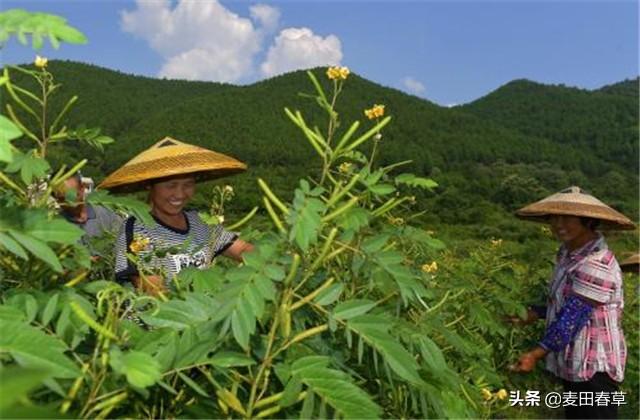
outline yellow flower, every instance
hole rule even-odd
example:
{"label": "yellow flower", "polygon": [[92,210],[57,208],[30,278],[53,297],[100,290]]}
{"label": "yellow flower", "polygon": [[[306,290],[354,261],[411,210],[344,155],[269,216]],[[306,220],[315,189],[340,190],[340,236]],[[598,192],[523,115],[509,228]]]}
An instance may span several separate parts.
{"label": "yellow flower", "polygon": [[485,401],[487,401],[491,399],[492,398],[492,394],[490,390],[486,388],[483,388],[481,391],[482,396]]}
{"label": "yellow flower", "polygon": [[326,73],[327,77],[331,80],[346,80],[350,73],[350,71],[347,67],[343,67],[335,66],[334,67],[330,67],[328,68]]}
{"label": "yellow flower", "polygon": [[217,215],[218,223],[220,224],[224,223],[224,217],[223,215],[219,215],[218,217]]}
{"label": "yellow flower", "polygon": [[375,105],[371,108],[364,111],[366,117],[370,119],[373,119],[378,118],[384,116],[385,109],[385,105],[373,104]]}
{"label": "yellow flower", "polygon": [[498,247],[502,245],[503,240],[501,239],[492,239],[490,240],[492,247]]}
{"label": "yellow flower", "polygon": [[503,400],[507,398],[508,396],[508,394],[506,390],[504,389],[500,389],[495,395],[499,400]]}
{"label": "yellow flower", "polygon": [[339,69],[336,67],[329,67],[326,73],[328,78],[331,80],[335,80],[339,78],[340,77],[339,73]]}
{"label": "yellow flower", "polygon": [[131,243],[129,247],[132,253],[137,255],[139,253],[147,249],[150,243],[150,239],[148,238],[143,238],[140,236],[136,236],[132,242]]}
{"label": "yellow flower", "polygon": [[374,119],[375,118],[375,114],[374,114],[372,109],[368,109],[364,111],[365,116],[370,119]]}
{"label": "yellow flower", "polygon": [[438,269],[438,265],[436,261],[431,262],[433,263],[422,265],[421,269],[423,272],[430,273],[435,273]]}
{"label": "yellow flower", "polygon": [[338,168],[341,173],[346,173],[350,172],[351,168],[352,168],[352,164],[348,162],[342,162],[344,163],[340,164],[339,168]]}
{"label": "yellow flower", "polygon": [[48,60],[47,58],[36,55],[35,62],[34,60],[34,65],[39,68],[43,68],[47,66],[48,62]]}

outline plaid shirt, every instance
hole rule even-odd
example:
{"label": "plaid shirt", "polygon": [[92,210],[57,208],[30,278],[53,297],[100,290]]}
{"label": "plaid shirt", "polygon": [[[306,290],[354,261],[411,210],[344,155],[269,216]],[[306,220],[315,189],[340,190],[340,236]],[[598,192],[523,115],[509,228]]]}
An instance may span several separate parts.
{"label": "plaid shirt", "polygon": [[578,250],[570,252],[563,246],[559,250],[551,284],[546,318],[547,328],[554,321],[569,293],[577,295],[599,303],[594,308],[586,325],[562,351],[548,353],[546,360],[546,368],[560,378],[575,382],[587,381],[597,372],[606,372],[614,381],[623,382],[626,357],[626,346],[622,328],[622,310],[624,305],[621,270],[612,251],[610,251],[603,237],[599,235],[597,239],[591,241]]}

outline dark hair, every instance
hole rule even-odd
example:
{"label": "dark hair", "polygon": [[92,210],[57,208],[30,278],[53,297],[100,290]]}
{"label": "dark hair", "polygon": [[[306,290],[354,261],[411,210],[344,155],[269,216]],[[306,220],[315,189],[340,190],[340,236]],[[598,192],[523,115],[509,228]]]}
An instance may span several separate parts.
{"label": "dark hair", "polygon": [[594,231],[598,228],[600,224],[600,220],[598,219],[591,218],[587,217],[580,217],[580,221],[582,225],[593,231]]}

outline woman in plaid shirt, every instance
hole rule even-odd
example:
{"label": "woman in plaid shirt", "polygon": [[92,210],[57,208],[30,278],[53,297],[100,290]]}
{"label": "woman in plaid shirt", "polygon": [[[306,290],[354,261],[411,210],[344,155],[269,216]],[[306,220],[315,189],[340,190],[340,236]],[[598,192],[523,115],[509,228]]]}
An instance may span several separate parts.
{"label": "woman in plaid shirt", "polygon": [[[624,304],[621,271],[613,253],[608,247],[603,236],[596,229],[600,228],[619,229],[635,229],[633,223],[623,215],[576,187],[572,187],[518,210],[517,215],[522,218],[550,223],[551,230],[562,244],[558,253],[556,264],[550,284],[547,306],[530,308],[526,323],[542,318],[546,319],[545,335],[535,348],[523,354],[512,368],[516,372],[531,372],[539,359],[546,358],[546,368],[563,381],[565,392],[586,392],[591,394],[616,392],[623,379],[626,356],[626,348],[622,325],[622,312]],[[616,405],[579,405],[565,407],[567,418],[617,418]]]}

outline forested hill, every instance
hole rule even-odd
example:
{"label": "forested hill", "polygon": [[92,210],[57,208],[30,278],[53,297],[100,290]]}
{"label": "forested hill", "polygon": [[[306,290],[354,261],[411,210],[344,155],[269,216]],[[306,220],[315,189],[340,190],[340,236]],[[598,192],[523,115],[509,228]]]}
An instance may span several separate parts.
{"label": "forested hill", "polygon": [[[348,80],[338,109],[345,124],[357,118],[368,127],[362,111],[376,103],[386,105],[386,113],[393,116],[392,124],[385,129],[380,158],[382,164],[411,159],[414,163],[407,170],[431,177],[440,183],[439,191],[422,201],[433,221],[449,223],[489,223],[503,220],[504,213],[530,200],[572,184],[578,184],[613,203],[621,210],[633,216],[638,210],[638,95],[630,95],[626,82],[594,91],[543,85],[527,81],[515,81],[468,105],[446,109],[427,101],[352,75]],[[232,179],[243,199],[238,205],[244,209],[259,204],[255,176],[266,176],[283,194],[292,189],[297,178],[314,166],[312,150],[283,112],[285,106],[301,110],[307,120],[324,127],[323,116],[310,99],[300,96],[300,92],[313,92],[305,72],[294,72],[247,86],[154,79],[128,75],[86,64],[53,61],[48,68],[63,85],[63,98],[76,94],[80,97],[77,108],[69,115],[69,127],[81,124],[100,127],[117,141],[102,155],[86,148],[58,149],[56,159],[69,161],[89,156],[90,164],[86,171],[99,180],[140,151],[167,135],[229,154],[250,164],[248,173]],[[325,82],[324,68],[314,72]]]}
{"label": "forested hill", "polygon": [[637,102],[639,90],[640,92],[640,77],[635,79],[628,79],[620,82],[605,86],[599,89],[599,91],[606,93],[622,95],[635,97]]}
{"label": "forested hill", "polygon": [[526,134],[548,138],[557,143],[574,145],[591,151],[600,158],[611,163],[619,163],[638,172],[638,79],[611,85],[595,91],[591,91],[565,87],[544,85],[526,80],[518,80],[511,82],[482,98],[462,107],[464,111],[470,112]]}

